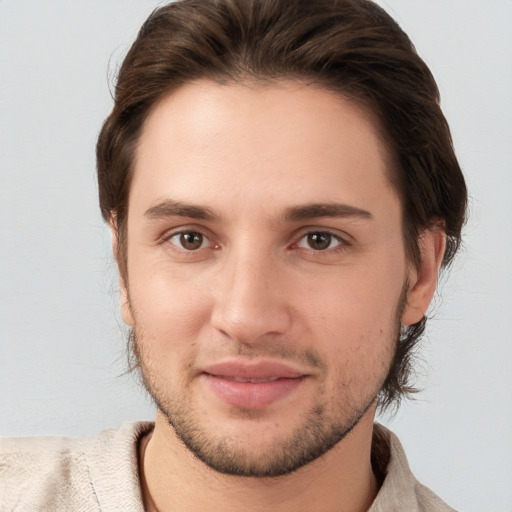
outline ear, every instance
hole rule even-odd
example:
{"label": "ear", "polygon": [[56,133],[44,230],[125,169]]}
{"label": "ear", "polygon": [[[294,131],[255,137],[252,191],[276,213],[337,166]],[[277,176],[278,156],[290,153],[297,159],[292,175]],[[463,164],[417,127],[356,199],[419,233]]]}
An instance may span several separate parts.
{"label": "ear", "polygon": [[112,215],[110,222],[110,226],[112,242],[112,249],[114,258],[118,264],[120,295],[120,309],[123,320],[128,326],[133,327],[134,325],[134,321],[130,303],[127,285],[123,276],[123,273],[119,265],[119,260],[120,256],[119,253],[120,249],[119,242],[119,232],[115,215]]}
{"label": "ear", "polygon": [[411,325],[417,323],[425,316],[436,289],[438,277],[446,246],[446,236],[444,230],[439,226],[433,226],[422,233],[419,240],[420,256],[420,262],[418,266],[412,266],[409,272],[409,290],[407,296],[407,301],[402,318],[402,325]]}

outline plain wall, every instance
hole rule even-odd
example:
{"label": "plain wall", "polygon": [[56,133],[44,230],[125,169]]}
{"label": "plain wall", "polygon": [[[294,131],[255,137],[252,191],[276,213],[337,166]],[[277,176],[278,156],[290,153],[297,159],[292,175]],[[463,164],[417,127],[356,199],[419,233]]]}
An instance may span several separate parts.
{"label": "plain wall", "polygon": [[[127,0],[90,0],[81,3],[64,0],[0,0],[0,161],[1,183],[0,238],[1,253],[0,366],[0,435],[87,434],[131,420],[151,419],[155,411],[133,378],[125,375],[124,331],[118,314],[117,277],[110,251],[110,234],[100,219],[95,178],[94,144],[101,124],[112,105],[108,83],[142,22],[158,2]],[[404,26],[439,82],[443,107],[452,129],[456,150],[466,175],[471,197],[470,219],[465,231],[465,245],[435,303],[421,355],[418,380],[425,389],[414,402],[404,404],[395,418],[381,418],[401,437],[415,475],[457,509],[468,511],[512,511],[512,329],[511,325],[512,191],[512,1],[506,0],[384,0],[379,2]]]}

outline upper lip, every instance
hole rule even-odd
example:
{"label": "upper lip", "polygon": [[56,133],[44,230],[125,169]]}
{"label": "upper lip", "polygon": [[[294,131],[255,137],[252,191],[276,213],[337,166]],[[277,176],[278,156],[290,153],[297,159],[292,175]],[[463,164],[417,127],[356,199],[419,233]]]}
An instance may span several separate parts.
{"label": "upper lip", "polygon": [[248,379],[265,379],[288,378],[297,378],[305,376],[306,373],[288,364],[273,360],[245,361],[226,361],[213,364],[203,368],[203,372],[218,377]]}

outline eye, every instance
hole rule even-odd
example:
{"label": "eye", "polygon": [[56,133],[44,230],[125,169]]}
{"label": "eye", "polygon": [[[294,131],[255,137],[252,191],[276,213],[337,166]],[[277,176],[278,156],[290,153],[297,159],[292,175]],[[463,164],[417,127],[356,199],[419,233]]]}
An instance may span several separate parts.
{"label": "eye", "polygon": [[195,251],[203,248],[207,246],[209,242],[208,238],[199,232],[193,231],[183,231],[175,234],[168,239],[170,243],[176,246],[181,249],[188,251]]}
{"label": "eye", "polygon": [[336,247],[342,244],[342,242],[340,238],[328,232],[318,231],[310,232],[305,235],[301,238],[297,244],[297,246],[302,248],[311,249],[315,251],[322,251]]}

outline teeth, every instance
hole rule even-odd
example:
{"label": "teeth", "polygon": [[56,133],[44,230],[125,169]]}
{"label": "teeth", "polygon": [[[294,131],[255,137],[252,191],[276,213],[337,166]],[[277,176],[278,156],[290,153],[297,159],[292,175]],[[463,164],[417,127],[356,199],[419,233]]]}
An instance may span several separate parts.
{"label": "teeth", "polygon": [[236,382],[249,383],[258,383],[271,382],[275,381],[279,379],[279,377],[268,378],[254,379],[253,378],[249,379],[245,378],[233,377],[230,378],[226,377],[227,380],[231,380]]}

